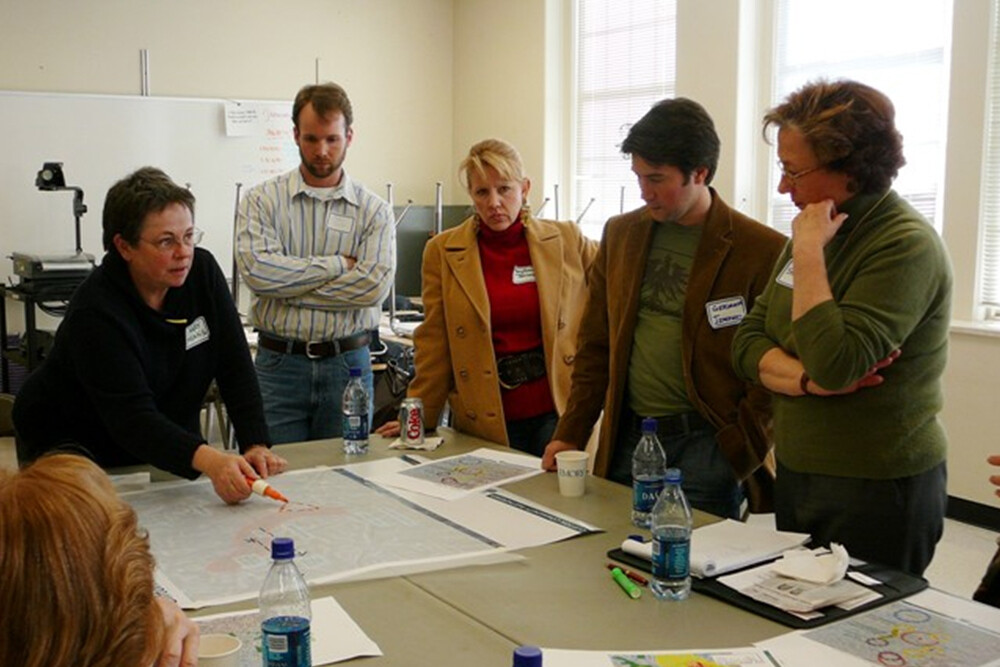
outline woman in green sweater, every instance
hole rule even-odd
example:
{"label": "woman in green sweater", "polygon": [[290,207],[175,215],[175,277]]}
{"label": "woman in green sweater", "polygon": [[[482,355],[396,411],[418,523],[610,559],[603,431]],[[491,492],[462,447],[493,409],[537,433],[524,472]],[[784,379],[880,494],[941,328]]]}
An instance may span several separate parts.
{"label": "woman in green sweater", "polygon": [[779,162],[782,170],[779,192],[788,194],[800,212],[792,222],[793,236],[765,291],[742,324],[734,340],[733,358],[737,373],[774,391],[775,452],[777,457],[776,516],[778,529],[810,533],[817,544],[842,543],[851,555],[922,575],[942,533],[946,496],[946,437],[938,416],[942,406],[941,376],[946,362],[952,281],[950,265],[943,243],[931,225],[890,187],[904,161],[891,101],[878,91],[854,81],[820,81],[807,84],[765,115],[764,128],[776,127]]}

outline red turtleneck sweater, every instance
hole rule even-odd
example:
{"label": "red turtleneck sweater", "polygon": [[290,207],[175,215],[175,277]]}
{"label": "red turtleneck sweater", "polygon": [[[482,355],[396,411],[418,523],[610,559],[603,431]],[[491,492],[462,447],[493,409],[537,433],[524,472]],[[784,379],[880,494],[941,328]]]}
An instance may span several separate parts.
{"label": "red turtleneck sweater", "polygon": [[[539,348],[543,346],[539,297],[523,223],[520,218],[504,231],[497,232],[480,223],[478,234],[478,243],[486,288],[490,304],[491,332],[495,355],[501,357]],[[518,420],[536,416],[555,410],[547,376],[510,390],[501,389],[505,421]]]}

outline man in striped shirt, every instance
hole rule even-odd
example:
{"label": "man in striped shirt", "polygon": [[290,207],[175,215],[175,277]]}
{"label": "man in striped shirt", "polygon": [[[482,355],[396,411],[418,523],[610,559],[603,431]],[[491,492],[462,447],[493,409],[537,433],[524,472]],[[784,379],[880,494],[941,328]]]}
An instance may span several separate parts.
{"label": "man in striped shirt", "polygon": [[235,243],[238,266],[244,280],[255,295],[249,319],[259,334],[256,364],[269,429],[274,443],[341,437],[341,400],[351,367],[360,367],[371,397],[374,388],[368,347],[370,330],[375,330],[395,272],[395,239],[391,206],[348,175],[342,166],[353,137],[351,103],[340,85],[328,83],[301,88],[293,105],[294,136],[302,162],[297,169],[252,187],[240,203]]}

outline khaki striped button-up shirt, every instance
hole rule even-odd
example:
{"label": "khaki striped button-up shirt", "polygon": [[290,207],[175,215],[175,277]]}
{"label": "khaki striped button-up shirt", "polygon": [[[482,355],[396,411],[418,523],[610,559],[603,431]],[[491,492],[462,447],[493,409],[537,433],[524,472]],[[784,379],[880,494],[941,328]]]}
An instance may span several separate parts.
{"label": "khaki striped button-up shirt", "polygon": [[[388,293],[395,269],[395,241],[394,218],[390,205],[344,173],[339,185],[332,188],[311,188],[297,169],[252,187],[240,202],[235,240],[237,263],[243,279],[255,295],[250,314],[251,326],[271,335],[299,341],[324,341],[337,339],[378,327],[381,306]],[[356,264],[348,270],[346,257],[356,257]]]}

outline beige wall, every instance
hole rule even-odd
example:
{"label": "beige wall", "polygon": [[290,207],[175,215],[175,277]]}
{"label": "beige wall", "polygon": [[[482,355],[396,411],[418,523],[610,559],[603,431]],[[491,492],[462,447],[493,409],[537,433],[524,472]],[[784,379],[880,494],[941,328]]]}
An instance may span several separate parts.
{"label": "beige wall", "polygon": [[[953,262],[955,278],[953,318],[962,323],[975,317],[974,307],[978,241],[979,237],[980,181],[983,152],[983,125],[985,120],[988,43],[992,19],[988,0],[964,0],[955,4],[948,127],[943,216],[943,235]],[[945,408],[942,416],[949,435],[949,492],[955,496],[993,506],[1000,505],[987,480],[989,466],[985,462],[986,455],[1000,452],[1000,439],[996,425],[1000,414],[1000,328],[988,333],[980,328],[953,329],[948,364],[945,374]]]}
{"label": "beige wall", "polygon": [[425,204],[434,202],[435,182],[452,174],[453,0],[290,0],[278,3],[265,0],[173,0],[166,2],[39,0],[35,2],[0,0],[0,89],[140,95],[140,49],[149,50],[150,92],[154,96],[290,100],[300,86],[316,81],[318,59],[319,80],[335,80],[347,89],[355,109],[355,140],[346,165],[353,174],[383,196],[386,182],[394,182],[396,199],[410,198]]}
{"label": "beige wall", "polygon": [[[347,166],[379,193],[392,180],[397,201],[433,202],[435,181],[443,182],[446,203],[465,203],[454,170],[470,144],[487,136],[502,136],[519,147],[534,181],[533,203],[551,194],[554,183],[568,183],[566,141],[568,130],[570,0],[292,0],[277,3],[260,0],[177,0],[157,3],[128,0],[34,0],[0,0],[0,89],[127,94],[139,94],[139,49],[150,50],[152,95],[288,100],[300,85],[314,81],[317,57],[320,78],[343,82],[355,102],[357,135]],[[763,194],[754,184],[755,167],[770,158],[759,141],[754,64],[766,58],[768,45],[753,24],[766,21],[767,0],[679,0],[678,93],[701,100],[716,118],[724,149],[716,184],[723,196],[746,211],[760,215]],[[975,274],[986,42],[990,20],[988,0],[957,1],[943,230],[956,268],[956,320],[971,320]],[[953,495],[991,505],[997,502],[986,482],[985,454],[1000,451],[994,420],[1000,412],[1000,336],[956,331],[945,379],[946,405],[943,417],[951,437],[949,490]]]}
{"label": "beige wall", "polygon": [[471,145],[482,139],[496,137],[505,139],[519,149],[534,188],[529,200],[537,204],[543,189],[545,130],[545,45],[546,13],[544,0],[456,0],[454,4],[454,145],[451,162],[454,166],[447,182],[456,188],[455,203],[464,203],[465,193],[461,191],[455,170]]}

